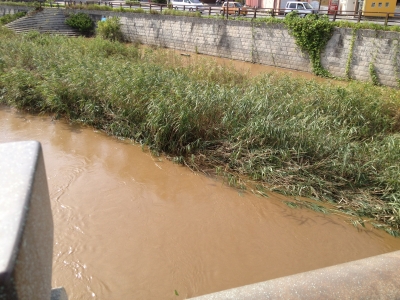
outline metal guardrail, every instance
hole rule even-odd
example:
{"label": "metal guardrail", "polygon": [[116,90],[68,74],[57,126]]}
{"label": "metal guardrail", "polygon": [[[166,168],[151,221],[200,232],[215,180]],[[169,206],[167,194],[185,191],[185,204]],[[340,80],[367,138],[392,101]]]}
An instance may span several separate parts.
{"label": "metal guardrail", "polygon": [[[327,15],[332,22],[341,21],[346,21],[356,23],[365,22],[369,22],[381,25],[388,26],[396,25],[400,26],[400,13],[377,12],[351,11],[334,11],[326,9],[320,9],[315,12],[321,15]],[[87,8],[91,5],[107,6],[114,9],[135,9],[139,8],[151,11],[158,11],[161,13],[165,10],[173,7],[170,5],[150,2],[101,1],[75,1],[53,2],[46,3],[43,1],[38,1],[41,7],[47,6],[60,8],[61,7],[76,7]],[[262,18],[269,17],[284,18],[285,13],[285,9],[264,8],[250,7],[245,7],[243,10],[239,9],[234,13],[232,15],[251,18]],[[227,15],[226,11],[223,7],[216,5],[206,5],[202,8],[194,8],[189,5],[174,6],[179,10],[191,12],[200,12],[206,16]],[[11,2],[32,3],[32,1],[20,1],[16,0]],[[243,13],[245,9],[247,13]],[[7,2],[8,0],[3,1]]]}

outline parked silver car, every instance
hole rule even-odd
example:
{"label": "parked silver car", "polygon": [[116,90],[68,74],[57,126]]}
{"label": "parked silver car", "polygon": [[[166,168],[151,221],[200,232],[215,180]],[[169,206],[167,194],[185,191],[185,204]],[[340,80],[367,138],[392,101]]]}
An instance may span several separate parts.
{"label": "parked silver car", "polygon": [[297,11],[300,16],[303,17],[307,15],[308,14],[312,14],[317,13],[317,9],[316,11],[308,2],[288,1],[286,4],[284,13],[285,15],[291,12],[292,11]]}
{"label": "parked silver car", "polygon": [[173,8],[175,9],[184,10],[195,11],[199,11],[201,12],[205,10],[206,8],[203,3],[198,0],[172,0],[171,3]]}

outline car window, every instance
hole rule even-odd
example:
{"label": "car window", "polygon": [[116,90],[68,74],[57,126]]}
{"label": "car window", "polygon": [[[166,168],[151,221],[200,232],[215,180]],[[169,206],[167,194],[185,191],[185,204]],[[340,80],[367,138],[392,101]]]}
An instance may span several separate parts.
{"label": "car window", "polygon": [[193,3],[200,4],[201,2],[202,1],[196,0],[189,0]]}
{"label": "car window", "polygon": [[234,4],[233,3],[229,3],[229,7],[234,7]]}
{"label": "car window", "polygon": [[294,3],[290,3],[289,8],[296,8],[296,4]]}
{"label": "car window", "polygon": [[308,3],[303,3],[307,10],[308,9],[313,9],[313,7]]}
{"label": "car window", "polygon": [[304,8],[305,7],[301,4],[298,4],[297,7],[297,9],[299,9],[303,10]]}
{"label": "car window", "polygon": [[241,8],[242,6],[242,4],[240,3],[235,3],[235,5],[236,7]]}

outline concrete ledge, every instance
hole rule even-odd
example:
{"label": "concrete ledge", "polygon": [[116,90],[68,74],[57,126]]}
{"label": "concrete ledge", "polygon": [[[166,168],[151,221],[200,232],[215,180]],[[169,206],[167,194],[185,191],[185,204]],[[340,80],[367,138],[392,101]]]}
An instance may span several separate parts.
{"label": "concrete ledge", "polygon": [[53,253],[53,223],[44,162],[40,143],[33,141],[20,142],[0,144],[0,267],[0,299],[50,299],[51,291],[52,257]]}
{"label": "concrete ledge", "polygon": [[223,291],[198,297],[192,298],[194,300],[223,300],[258,299],[308,299],[306,300],[321,299],[400,299],[400,250],[386,254],[325,268],[267,281]]}

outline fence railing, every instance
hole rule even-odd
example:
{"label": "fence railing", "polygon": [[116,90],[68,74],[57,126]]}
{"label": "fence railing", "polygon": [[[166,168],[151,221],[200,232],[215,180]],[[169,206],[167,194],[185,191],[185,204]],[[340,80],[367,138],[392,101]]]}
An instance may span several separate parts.
{"label": "fence railing", "polygon": [[[92,5],[107,6],[114,9],[134,9],[141,8],[145,10],[162,12],[168,8],[172,8],[178,10],[192,12],[200,12],[203,16],[222,15],[228,17],[238,17],[257,18],[272,17],[283,18],[286,13],[285,9],[267,8],[247,7],[231,9],[226,10],[224,7],[216,5],[205,5],[202,7],[194,7],[190,5],[173,5],[161,4],[150,2],[101,1],[77,1],[49,2],[39,1],[39,6],[59,7],[75,7],[84,8]],[[369,22],[387,26],[396,25],[400,26],[400,13],[386,12],[347,11],[343,11],[323,9],[320,9],[313,12],[322,15],[327,15],[332,22],[339,21],[345,21],[357,23],[364,22]],[[11,2],[21,2],[33,3],[30,1],[21,1],[15,0]]]}

